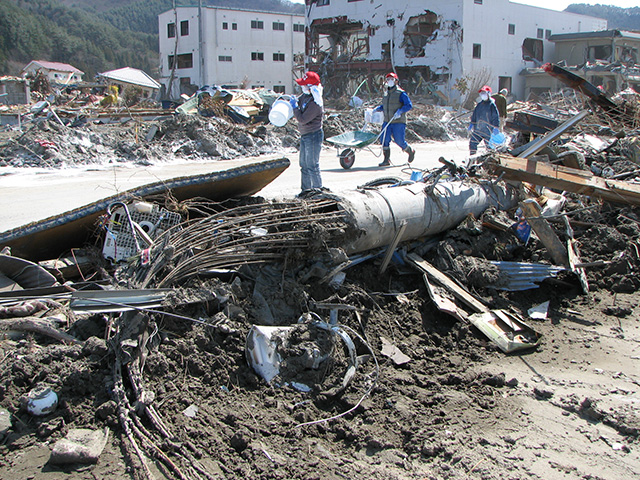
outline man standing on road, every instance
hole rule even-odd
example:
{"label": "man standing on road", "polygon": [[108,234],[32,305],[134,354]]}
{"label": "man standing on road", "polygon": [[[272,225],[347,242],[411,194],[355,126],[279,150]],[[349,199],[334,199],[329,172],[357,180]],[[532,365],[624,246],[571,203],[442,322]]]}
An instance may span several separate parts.
{"label": "man standing on road", "polygon": [[298,97],[290,95],[290,103],[293,110],[293,115],[298,122],[300,137],[300,144],[299,161],[301,172],[301,196],[306,195],[316,190],[323,190],[319,161],[324,136],[322,127],[323,115],[323,88],[320,82],[320,78],[316,72],[309,71],[304,74],[302,78],[296,80],[303,93]]}
{"label": "man standing on road", "polygon": [[469,148],[470,155],[476,155],[478,144],[484,141],[488,146],[492,133],[499,133],[498,129],[499,123],[499,114],[495,102],[491,97],[491,88],[486,85],[479,89],[480,100],[474,109],[468,129],[471,133]]}
{"label": "man standing on road", "polygon": [[491,97],[494,99],[499,115],[500,131],[503,131],[506,120],[507,114],[507,99],[508,91],[505,87],[496,94]]}
{"label": "man standing on road", "polygon": [[384,115],[384,121],[382,125],[382,141],[384,158],[382,163],[378,165],[382,167],[390,166],[390,143],[392,138],[399,147],[408,154],[408,164],[413,161],[415,154],[415,150],[407,144],[405,139],[406,121],[406,112],[412,109],[412,104],[406,92],[398,86],[398,76],[392,72],[386,75],[386,87],[381,106],[375,107],[374,111],[383,111]]}

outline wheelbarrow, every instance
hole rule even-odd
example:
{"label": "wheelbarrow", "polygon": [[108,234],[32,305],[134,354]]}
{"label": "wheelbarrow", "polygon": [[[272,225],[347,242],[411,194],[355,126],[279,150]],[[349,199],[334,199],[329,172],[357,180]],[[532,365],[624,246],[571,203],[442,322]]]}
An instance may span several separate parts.
{"label": "wheelbarrow", "polygon": [[340,165],[345,169],[350,169],[353,165],[355,161],[355,149],[366,148],[372,144],[379,138],[380,134],[361,130],[356,131],[351,131],[338,135],[327,138],[326,141],[332,144],[337,148]]}

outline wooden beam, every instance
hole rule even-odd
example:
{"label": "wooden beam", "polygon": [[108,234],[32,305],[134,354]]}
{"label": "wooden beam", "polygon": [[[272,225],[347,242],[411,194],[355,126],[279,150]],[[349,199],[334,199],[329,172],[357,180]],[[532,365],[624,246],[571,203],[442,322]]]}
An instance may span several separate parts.
{"label": "wooden beam", "polygon": [[624,181],[602,178],[594,175],[590,172],[528,159],[503,155],[494,155],[488,163],[489,168],[497,175],[502,175],[502,179],[520,181],[559,190],[586,195],[614,203],[620,203],[636,205],[640,205],[640,186]]}
{"label": "wooden beam", "polygon": [[535,199],[526,199],[521,204],[524,213],[528,223],[535,232],[541,241],[549,251],[554,262],[558,265],[569,266],[569,260],[567,250],[547,220],[541,216],[541,207]]}

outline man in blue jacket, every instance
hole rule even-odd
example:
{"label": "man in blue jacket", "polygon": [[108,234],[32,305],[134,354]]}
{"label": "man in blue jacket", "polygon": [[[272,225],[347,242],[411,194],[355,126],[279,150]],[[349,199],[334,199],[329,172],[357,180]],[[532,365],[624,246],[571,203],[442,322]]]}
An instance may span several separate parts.
{"label": "man in blue jacket", "polygon": [[468,129],[471,133],[469,145],[470,155],[475,155],[479,144],[484,140],[488,147],[492,133],[499,133],[498,127],[499,125],[499,114],[495,102],[491,97],[492,90],[489,86],[485,85],[478,92],[480,95],[480,100],[474,109]]}
{"label": "man in blue jacket", "polygon": [[415,150],[407,144],[405,139],[406,119],[406,112],[412,109],[412,104],[406,92],[398,86],[398,76],[392,72],[385,75],[386,87],[381,106],[375,107],[374,111],[383,111],[384,115],[384,122],[382,126],[382,141],[384,158],[382,163],[378,164],[382,167],[391,165],[390,160],[390,143],[392,138],[399,147],[408,154],[408,164],[413,161],[415,154]]}

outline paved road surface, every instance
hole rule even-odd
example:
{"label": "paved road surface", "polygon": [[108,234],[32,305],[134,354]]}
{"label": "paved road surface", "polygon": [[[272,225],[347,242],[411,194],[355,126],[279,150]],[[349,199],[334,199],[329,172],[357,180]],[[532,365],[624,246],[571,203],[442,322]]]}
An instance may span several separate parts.
{"label": "paved road surface", "polygon": [[[118,165],[103,170],[71,169],[52,171],[37,171],[30,169],[14,169],[0,168],[0,231],[4,231],[71,210],[95,201],[138,186],[171,178],[228,169],[256,161],[282,157],[283,155],[224,161],[173,163],[147,167]],[[378,167],[381,151],[380,146],[374,146],[371,151],[358,149],[354,166],[348,171],[340,166],[335,148],[325,147],[320,158],[323,184],[333,191],[349,190],[376,178],[390,176],[409,178],[410,172],[406,163],[406,154],[393,144],[391,162],[400,165],[384,168]],[[425,170],[440,166],[437,159],[441,156],[461,164],[468,159],[468,145],[466,140],[445,142],[432,142],[413,145],[417,152],[411,168]],[[297,150],[284,155],[291,160],[291,166],[258,194],[266,198],[294,197],[300,190],[300,176]]]}

